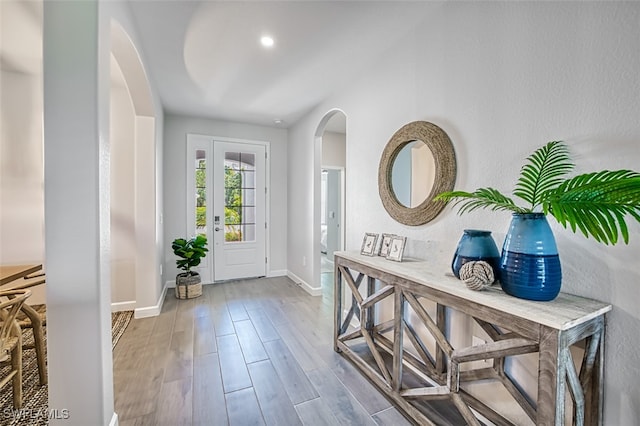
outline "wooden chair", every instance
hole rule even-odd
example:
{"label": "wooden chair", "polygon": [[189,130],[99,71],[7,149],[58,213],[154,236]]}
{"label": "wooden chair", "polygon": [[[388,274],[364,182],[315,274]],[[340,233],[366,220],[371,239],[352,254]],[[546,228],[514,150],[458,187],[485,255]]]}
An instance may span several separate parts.
{"label": "wooden chair", "polygon": [[22,332],[15,318],[25,301],[32,293],[28,290],[6,290],[0,292],[0,362],[7,362],[10,358],[11,368],[8,374],[0,380],[0,388],[2,388],[11,381],[13,386],[13,404],[14,408],[18,409],[22,407],[23,398],[22,393]]}
{"label": "wooden chair", "polygon": [[[38,305],[30,305],[26,303],[22,305],[21,311],[17,314],[16,319],[21,329],[32,328],[34,339],[34,344],[22,344],[23,349],[35,349],[38,367],[40,385],[44,385],[48,383],[48,379],[46,363],[46,341],[44,335],[43,328],[46,324],[46,304]],[[43,278],[44,274],[37,274],[39,275],[25,277],[25,281],[18,285],[12,286],[10,290],[21,290],[45,284],[46,280]]]}

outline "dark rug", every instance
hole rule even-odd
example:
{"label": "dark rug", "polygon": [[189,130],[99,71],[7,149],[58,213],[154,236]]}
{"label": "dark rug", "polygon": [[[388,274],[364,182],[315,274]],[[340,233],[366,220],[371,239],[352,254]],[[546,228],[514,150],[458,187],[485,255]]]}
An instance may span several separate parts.
{"label": "dark rug", "polygon": [[[19,411],[13,408],[12,392],[10,382],[0,390],[0,426],[43,425],[48,425],[48,385],[40,386],[35,350],[30,349],[23,351],[23,407]],[[133,315],[133,311],[112,312],[112,348],[114,348],[128,325]],[[33,334],[29,328],[23,332],[23,342],[33,344]],[[0,369],[0,377],[4,377],[10,367],[3,365]],[[63,413],[52,413],[61,415]],[[44,329],[46,337],[46,327]]]}

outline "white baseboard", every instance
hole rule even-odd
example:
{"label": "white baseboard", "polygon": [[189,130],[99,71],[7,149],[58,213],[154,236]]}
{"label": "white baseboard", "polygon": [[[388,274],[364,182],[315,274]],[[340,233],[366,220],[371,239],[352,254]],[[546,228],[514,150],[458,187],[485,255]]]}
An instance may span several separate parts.
{"label": "white baseboard", "polygon": [[276,277],[287,276],[287,270],[271,270],[267,275],[267,277]]}
{"label": "white baseboard", "polygon": [[[287,270],[273,270],[268,272],[267,273],[266,277],[278,277],[285,276],[289,275]],[[169,280],[171,281],[167,281],[167,287],[171,288],[175,288],[175,280]],[[213,282],[202,282],[203,287],[205,285],[216,284]]]}
{"label": "white baseboard", "polygon": [[287,271],[287,276],[304,290],[308,293],[313,296],[320,296],[322,293],[322,287],[313,287],[307,283],[299,277],[290,271]]}
{"label": "white baseboard", "polygon": [[[147,307],[140,308],[136,308],[134,312],[134,317],[135,319],[157,316],[160,314],[169,284],[169,281],[164,286],[158,301],[156,305]],[[175,281],[174,286],[175,288]]]}
{"label": "white baseboard", "polygon": [[109,421],[109,426],[118,426],[119,424],[119,422],[117,414],[114,412],[110,422]]}
{"label": "white baseboard", "polygon": [[111,303],[111,312],[131,311],[135,310],[136,305],[136,301],[126,301],[122,302],[117,302]]}

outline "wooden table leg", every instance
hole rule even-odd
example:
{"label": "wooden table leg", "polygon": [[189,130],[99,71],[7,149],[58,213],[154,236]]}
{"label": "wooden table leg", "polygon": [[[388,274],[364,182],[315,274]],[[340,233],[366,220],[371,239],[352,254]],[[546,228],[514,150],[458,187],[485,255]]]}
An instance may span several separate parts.
{"label": "wooden table leg", "polygon": [[[435,368],[438,373],[443,374],[447,371],[447,360],[444,352],[440,346],[436,344],[435,351],[435,356],[436,360],[435,364]],[[436,323],[443,335],[446,333],[446,307],[438,302],[436,305]]]}
{"label": "wooden table leg", "polygon": [[340,352],[338,345],[338,339],[340,332],[342,324],[342,273],[339,267],[339,258],[335,258],[334,275],[334,352]]}
{"label": "wooden table leg", "polygon": [[[375,324],[375,308],[376,304],[374,302],[367,310],[367,321],[365,325],[365,328],[369,333],[372,338],[374,338],[373,328]],[[375,279],[371,277],[367,277],[367,298],[375,293]]]}
{"label": "wooden table leg", "polygon": [[603,419],[602,410],[603,403],[604,369],[604,356],[605,320],[603,316],[595,319],[597,326],[596,331],[586,339],[585,352],[582,364],[580,370],[580,382],[583,388],[585,397],[585,425],[589,426],[602,424]]}
{"label": "wooden table leg", "polygon": [[392,388],[392,389],[397,392],[401,391],[403,355],[403,332],[404,320],[404,297],[402,291],[397,287],[394,296],[394,331],[393,354]]}
{"label": "wooden table leg", "polygon": [[561,355],[560,340],[559,331],[542,327],[540,336],[539,351],[538,384],[537,411],[537,425],[562,425],[564,421],[565,375],[564,364]]}
{"label": "wooden table leg", "polygon": [[604,351],[605,345],[605,319],[602,315],[602,326],[598,351],[594,368],[592,387],[592,397],[589,402],[591,403],[591,415],[589,421],[595,425],[599,425],[603,424],[604,380],[604,371],[605,355]]}

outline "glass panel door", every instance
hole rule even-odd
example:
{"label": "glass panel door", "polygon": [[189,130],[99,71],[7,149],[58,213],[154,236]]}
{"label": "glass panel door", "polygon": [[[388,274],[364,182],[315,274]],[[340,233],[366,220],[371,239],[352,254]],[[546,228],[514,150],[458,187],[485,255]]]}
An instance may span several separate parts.
{"label": "glass panel door", "polygon": [[214,204],[214,230],[213,234],[215,256],[214,277],[215,281],[262,276],[266,275],[266,201],[265,190],[266,162],[265,158],[266,146],[258,144],[214,141],[214,186],[213,190]]}

